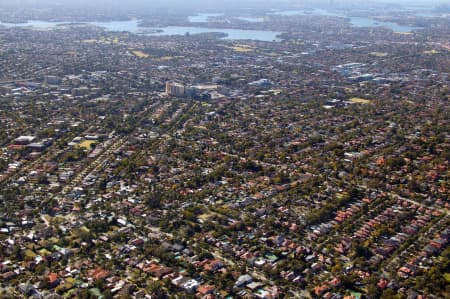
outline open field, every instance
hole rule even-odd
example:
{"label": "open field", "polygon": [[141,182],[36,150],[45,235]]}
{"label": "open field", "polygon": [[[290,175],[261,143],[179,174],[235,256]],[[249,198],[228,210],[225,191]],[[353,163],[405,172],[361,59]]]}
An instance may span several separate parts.
{"label": "open field", "polygon": [[96,141],[90,140],[86,140],[82,142],[78,145],[78,147],[83,148],[87,150],[90,150],[92,145],[97,143]]}
{"label": "open field", "polygon": [[150,56],[150,55],[143,52],[139,50],[133,50],[132,52],[134,56],[141,58],[149,58]]}
{"label": "open field", "polygon": [[351,103],[360,104],[369,104],[373,101],[366,99],[361,98],[353,97],[355,98],[351,98],[350,101]]}
{"label": "open field", "polygon": [[370,55],[377,57],[384,57],[388,56],[388,53],[384,52],[371,52]]}

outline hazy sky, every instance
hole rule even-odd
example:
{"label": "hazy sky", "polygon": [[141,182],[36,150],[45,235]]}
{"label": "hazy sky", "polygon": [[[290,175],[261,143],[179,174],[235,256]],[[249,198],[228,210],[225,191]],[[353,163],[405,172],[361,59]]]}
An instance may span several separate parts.
{"label": "hazy sky", "polygon": [[341,4],[346,4],[350,3],[355,4],[361,7],[365,7],[371,3],[383,3],[407,5],[409,4],[414,5],[419,4],[431,7],[440,4],[450,4],[450,0],[0,0],[0,6],[18,5],[22,7],[31,6],[61,5],[68,4],[72,6],[95,5],[102,6],[106,8],[113,6],[123,6],[129,8],[133,6],[162,7],[212,8],[217,7],[250,7],[254,8],[260,6],[276,8],[277,4],[281,6],[286,6],[287,4],[296,5],[307,4],[311,5],[316,4],[329,5],[330,3]]}
{"label": "hazy sky", "polygon": [[[2,0],[3,4],[70,4],[93,3],[97,3],[106,4],[114,2],[123,4],[136,3],[154,4],[158,3],[177,4],[195,2],[213,5],[216,4],[223,4],[231,1],[229,0]],[[314,1],[308,0],[257,0],[242,0],[238,2],[244,4],[247,3],[265,3],[270,2],[274,3],[279,2],[284,4],[289,3],[295,4],[333,1],[337,3],[355,2],[366,3],[370,2],[375,3],[391,3],[395,4],[399,3],[406,4],[423,4],[450,3],[450,0],[367,0],[318,0]]]}

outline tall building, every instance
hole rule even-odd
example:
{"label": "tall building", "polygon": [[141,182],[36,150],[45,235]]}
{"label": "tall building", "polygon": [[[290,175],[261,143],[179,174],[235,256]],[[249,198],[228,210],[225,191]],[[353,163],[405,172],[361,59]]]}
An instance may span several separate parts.
{"label": "tall building", "polygon": [[166,93],[169,95],[180,97],[182,97],[186,96],[186,88],[184,84],[179,83],[171,81],[167,81],[169,82],[166,82]]}

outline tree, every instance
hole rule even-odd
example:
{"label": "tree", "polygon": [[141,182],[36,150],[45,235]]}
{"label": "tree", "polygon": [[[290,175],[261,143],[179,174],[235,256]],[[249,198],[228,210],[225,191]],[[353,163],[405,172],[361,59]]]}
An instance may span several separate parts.
{"label": "tree", "polygon": [[367,287],[367,298],[370,299],[376,299],[380,298],[381,294],[381,290],[378,288],[376,284],[369,284]]}
{"label": "tree", "polygon": [[152,297],[153,298],[160,299],[164,299],[168,298],[164,291],[163,287],[161,283],[157,281],[149,280],[146,290]]}
{"label": "tree", "polygon": [[152,209],[157,209],[161,208],[162,204],[161,206],[162,194],[159,192],[152,192],[147,195],[145,199],[145,203]]}

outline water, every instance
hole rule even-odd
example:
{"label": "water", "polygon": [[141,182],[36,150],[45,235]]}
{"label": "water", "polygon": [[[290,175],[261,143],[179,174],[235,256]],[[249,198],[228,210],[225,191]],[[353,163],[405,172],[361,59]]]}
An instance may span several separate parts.
{"label": "water", "polygon": [[269,14],[274,15],[288,16],[305,15],[312,14],[307,12],[303,10],[286,10],[284,11],[277,11],[269,13]]}
{"label": "water", "polygon": [[392,30],[395,32],[407,33],[418,29],[422,29],[419,27],[415,27],[403,25],[400,25],[396,23],[392,22],[386,22],[374,20],[369,18],[361,17],[350,17],[350,22],[353,26],[358,27],[384,27]]}
{"label": "water", "polygon": [[329,16],[341,16],[339,14],[322,9],[312,9],[308,10],[289,10],[275,11],[268,14],[275,15],[289,16],[304,15],[310,15]]}
{"label": "water", "polygon": [[415,15],[420,17],[433,18],[441,18],[450,17],[450,13],[444,14],[446,13],[432,12],[422,12],[420,13],[416,13]]}
{"label": "water", "polygon": [[61,22],[51,22],[43,21],[31,20],[26,23],[6,23],[0,22],[0,25],[8,28],[19,27],[32,27],[38,29],[46,29],[65,24],[69,24],[66,22],[67,23]]}
{"label": "water", "polygon": [[[94,22],[80,22],[80,24],[88,24],[104,28],[107,31],[124,31],[134,33],[145,33],[149,30],[162,30],[162,32],[148,33],[147,35],[157,36],[184,35],[188,32],[190,34],[208,33],[213,32],[224,33],[228,35],[225,39],[235,40],[244,39],[267,41],[274,41],[278,40],[276,36],[280,34],[280,32],[260,30],[227,29],[219,28],[207,28],[191,26],[172,26],[160,28],[151,28],[139,27],[139,20],[134,19],[126,21]],[[382,22],[363,17],[350,17],[350,23],[356,27],[385,27],[391,29],[395,32],[409,32],[421,28],[401,25],[391,22]],[[33,20],[26,23],[17,24],[7,23],[0,23],[0,25],[8,27],[30,27],[38,29],[48,29],[70,24],[66,22],[50,22]],[[312,10],[295,10],[277,11],[268,13],[274,15],[315,15],[336,16],[345,17],[335,13],[320,9]],[[223,14],[216,13],[212,14],[200,14],[188,17],[190,22],[207,22],[209,17],[223,16]],[[263,18],[259,17],[239,17],[239,19],[250,22],[263,22]]]}
{"label": "water", "polygon": [[222,13],[202,13],[194,16],[190,16],[188,17],[188,21],[192,23],[206,23],[210,17],[219,17],[225,15]]}
{"label": "water", "polygon": [[[78,24],[92,25],[104,28],[107,31],[125,31],[133,33],[144,33],[149,30],[153,31],[160,30],[163,32],[155,32],[149,33],[146,35],[155,36],[186,35],[186,33],[193,34],[217,32],[220,33],[224,33],[229,35],[223,39],[233,40],[246,39],[264,41],[273,41],[278,40],[276,36],[281,32],[267,31],[231,29],[194,27],[184,26],[172,26],[160,28],[153,28],[139,27],[139,20],[131,20],[127,21],[95,22],[82,22]],[[56,22],[34,21],[34,20],[27,23],[14,24],[10,23],[0,23],[0,25],[11,28],[12,27],[30,27],[38,29],[49,29],[70,24],[66,22]]]}
{"label": "water", "polygon": [[[187,20],[191,23],[207,23],[209,20],[209,18],[219,17],[223,17],[225,15],[222,13],[201,13],[194,16],[189,16]],[[242,17],[240,16],[235,18],[243,21],[255,23],[256,22],[263,22],[265,18],[259,17]]]}
{"label": "water", "polygon": [[[91,25],[101,27],[108,31],[125,31],[135,33],[139,33],[143,28],[138,26],[139,21],[135,19],[132,20],[124,21],[96,22],[74,22],[77,24]],[[67,26],[74,23],[64,22],[52,22],[33,20],[31,20],[26,23],[6,23],[0,22],[0,25],[4,26],[8,28],[21,27],[29,27],[37,29],[51,29],[53,28]]]}
{"label": "water", "polygon": [[157,28],[163,31],[162,32],[152,33],[148,35],[157,36],[184,35],[187,33],[191,34],[209,33],[213,32],[224,33],[229,35],[223,39],[236,40],[240,40],[244,39],[264,41],[274,41],[278,40],[276,36],[280,34],[280,32],[269,31],[251,30],[232,29],[214,28],[188,27],[186,26],[168,26],[170,27]]}
{"label": "water", "polygon": [[[373,19],[364,17],[350,17],[350,22],[353,26],[358,27],[385,27],[390,29],[396,32],[412,32],[413,30],[422,29],[419,27],[415,27],[402,25],[392,22],[387,22],[377,21]],[[345,15],[323,9],[308,9],[306,10],[288,10],[274,11],[267,14],[271,15],[290,16],[302,15],[343,17],[347,17]],[[223,16],[225,14],[219,13],[205,13],[194,16],[190,16],[189,19],[190,22],[208,22],[208,18],[211,17]],[[263,22],[265,18],[259,17],[236,17],[238,19],[249,22]],[[170,27],[169,31],[173,28],[182,28],[180,27]],[[189,29],[193,27],[186,27],[186,30],[192,31]],[[219,31],[223,33],[223,29]],[[175,34],[183,34],[179,32]],[[264,40],[268,40],[265,37]],[[202,31],[201,33],[206,31]]]}
{"label": "water", "polygon": [[139,33],[146,29],[144,28],[146,27],[139,27],[139,20],[134,19],[132,20],[126,21],[122,21],[100,22],[89,22],[88,24],[104,28],[108,31],[125,31],[133,33]]}
{"label": "water", "polygon": [[264,20],[264,18],[260,17],[238,17],[235,19],[237,19],[248,22],[252,23],[256,23],[263,22]]}
{"label": "water", "polygon": [[[364,17],[350,17],[350,22],[353,26],[358,27],[384,27],[392,30],[395,32],[400,32],[404,33],[411,32],[418,29],[423,29],[420,27],[414,27],[410,26],[402,25],[392,22],[388,22],[378,21],[370,18]],[[276,15],[290,16],[301,15],[313,15],[326,16],[343,17],[347,17],[344,15],[328,11],[321,9],[315,9],[311,10],[296,10],[276,11],[269,14]]]}

